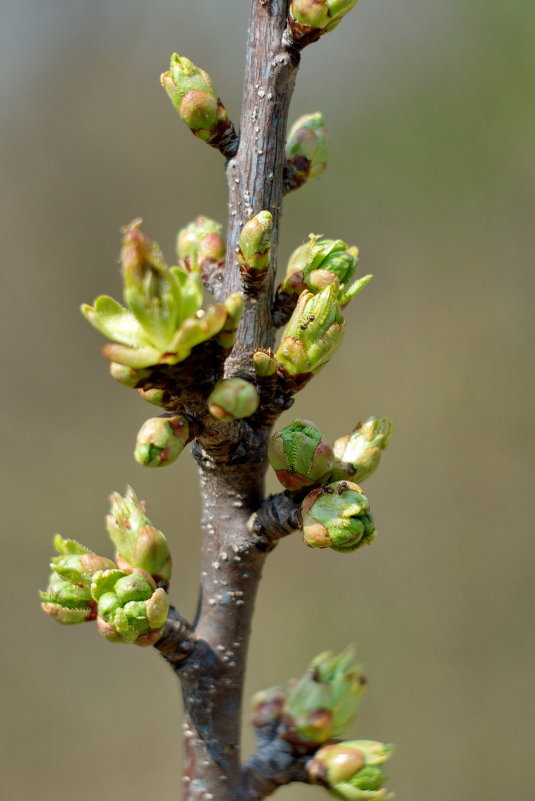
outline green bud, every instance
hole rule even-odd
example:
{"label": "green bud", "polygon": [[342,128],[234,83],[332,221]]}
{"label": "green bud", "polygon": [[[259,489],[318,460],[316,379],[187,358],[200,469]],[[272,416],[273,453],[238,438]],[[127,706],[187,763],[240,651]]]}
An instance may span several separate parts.
{"label": "green bud", "polygon": [[286,275],[278,290],[279,295],[298,295],[306,288],[315,295],[337,279],[339,284],[338,302],[342,308],[364,288],[371,279],[372,275],[367,275],[350,284],[359,263],[357,247],[350,247],[342,240],[323,239],[319,236],[310,234],[308,243],[303,244],[294,251],[288,263]]}
{"label": "green bud", "polygon": [[177,255],[179,260],[188,272],[199,272],[205,281],[207,278],[221,280],[225,262],[226,247],[224,238],[222,225],[204,216],[199,216],[192,223],[180,230],[177,236]]}
{"label": "green bud", "polygon": [[289,10],[290,16],[300,24],[319,29],[323,32],[333,30],[340,22],[343,17],[357,4],[358,0],[292,0]]}
{"label": "green bud", "polygon": [[286,145],[287,168],[292,170],[292,189],[297,188],[310,179],[318,177],[326,168],[328,155],[328,135],[324,123],[323,115],[319,112],[299,117],[291,129]]}
{"label": "green bud", "polygon": [[345,325],[337,299],[339,285],[336,281],[316,295],[305,290],[300,295],[291,318],[284,331],[280,345],[275,358],[290,376],[301,375],[317,372],[331,357],[342,342]]}
{"label": "green bud", "polygon": [[269,211],[261,211],[260,213],[249,218],[242,229],[239,240],[238,259],[241,274],[248,287],[257,288],[264,282],[269,267],[271,248],[271,235],[273,223],[272,216]]}
{"label": "green bud", "polygon": [[227,298],[223,303],[227,313],[227,318],[220,332],[215,339],[218,345],[225,349],[231,349],[235,343],[237,332],[243,311],[243,299],[240,293],[234,293]]}
{"label": "green bud", "polygon": [[391,755],[394,746],[366,740],[355,740],[329,744],[317,751],[314,758],[308,767],[309,774],[313,782],[320,783],[328,787],[334,796],[351,801],[385,801],[393,796],[388,794],[384,786],[387,776],[380,767]]}
{"label": "green bud", "polygon": [[334,456],[333,449],[316,426],[310,421],[297,419],[273,436],[269,444],[268,455],[271,466],[275,471],[278,479],[285,488],[291,490],[298,490],[304,487],[308,487],[326,480],[331,474],[334,464]]}
{"label": "green bud", "polygon": [[141,645],[152,645],[161,637],[169,609],[169,603],[165,590],[157,587],[150,575],[141,569],[131,572],[116,569],[103,571],[95,574],[91,586],[92,597],[97,603],[97,624],[100,633],[110,641]]}
{"label": "green bud", "polygon": [[163,73],[160,80],[180,118],[190,129],[194,135],[215,146],[227,130],[232,127],[226,109],[218,97],[210,77],[205,71],[195,66],[190,60],[175,53],[171,58],[169,71]]}
{"label": "green bud", "polygon": [[137,369],[137,370],[119,363],[111,362],[109,366],[110,375],[118,382],[128,387],[133,388],[137,386],[142,381],[149,377],[151,371],[147,369]]}
{"label": "green bud", "polygon": [[151,387],[153,388],[138,388],[138,393],[144,400],[152,405],[163,407],[167,406],[172,401],[173,397],[171,393],[167,390]]}
{"label": "green bud", "polygon": [[96,606],[91,596],[90,587],[93,575],[98,571],[114,568],[114,563],[110,560],[95,554],[88,549],[72,540],[64,540],[59,534],[54,537],[54,545],[59,555],[53,558],[50,565],[52,571],[50,575],[47,590],[40,592],[41,608],[58,622],[65,624],[74,624],[96,619]]}
{"label": "green bud", "polygon": [[330,652],[322,653],[313,660],[304,676],[290,689],[283,711],[284,739],[300,745],[320,744],[340,735],[354,717],[364,684],[360,669],[355,663],[354,649],[349,648],[337,656]]}
{"label": "green bud", "polygon": [[282,686],[277,686],[257,692],[252,699],[252,712],[251,723],[256,728],[268,725],[272,725],[279,721],[281,717],[283,708],[286,698],[286,691]]}
{"label": "green bud", "polygon": [[134,456],[138,464],[149,467],[162,467],[173,463],[183,451],[186,444],[190,441],[189,422],[183,415],[165,414],[158,417],[151,418],[144,423],[138,433],[135,446]]}
{"label": "green bud", "polygon": [[317,548],[329,548],[341,552],[351,552],[371,542],[376,535],[373,519],[369,510],[369,503],[358,484],[346,481],[338,481],[311,491],[305,498],[301,506],[304,540],[307,545]]}
{"label": "green bud", "polygon": [[229,422],[233,420],[248,417],[257,410],[259,401],[258,395],[253,384],[243,379],[236,378],[222,380],[215,385],[208,399],[208,408],[212,416],[224,422]]}
{"label": "green bud", "polygon": [[253,354],[253,366],[257,377],[262,378],[273,376],[277,371],[278,365],[271,351],[260,349]]}
{"label": "green bud", "polygon": [[364,423],[360,423],[352,433],[336,440],[334,447],[334,451],[337,461],[332,479],[337,480],[349,478],[359,483],[369,477],[379,466],[382,452],[387,446],[391,436],[392,428],[391,422],[385,418],[378,419],[370,416]]}
{"label": "green bud", "polygon": [[116,548],[116,565],[122,570],[129,570],[139,568],[151,575],[158,584],[167,587],[171,575],[172,561],[167,541],[163,533],[154,527],[146,514],[144,503],[140,501],[131,487],[127,487],[125,497],[115,492],[110,497],[110,512],[106,519],[106,524],[109,535]]}

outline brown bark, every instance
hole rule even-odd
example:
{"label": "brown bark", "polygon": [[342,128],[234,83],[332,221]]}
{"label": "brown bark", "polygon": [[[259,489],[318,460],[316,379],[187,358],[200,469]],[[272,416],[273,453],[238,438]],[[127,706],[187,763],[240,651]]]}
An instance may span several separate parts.
{"label": "brown bark", "polygon": [[[283,493],[264,503],[264,478],[267,461],[267,443],[274,417],[273,412],[230,424],[213,423],[204,426],[193,448],[199,468],[203,506],[202,527],[203,532],[200,615],[193,630],[178,618],[168,622],[164,638],[157,646],[181,679],[185,710],[185,752],[184,801],[201,801],[261,798],[277,786],[304,774],[304,769],[295,767],[290,754],[280,755],[280,767],[262,775],[260,758],[243,769],[240,762],[240,733],[242,694],[248,643],[257,588],[266,555],[280,537],[297,528],[297,505]],[[252,356],[256,349],[272,347],[276,331],[271,317],[277,258],[278,233],[283,193],[286,123],[300,54],[285,34],[288,0],[252,0],[239,146],[235,156],[226,164],[229,189],[229,215],[226,264],[221,295],[244,290],[235,254],[241,228],[249,216],[268,209],[273,217],[270,270],[263,285],[253,294],[244,292],[245,307],[235,345],[225,364],[225,376],[253,377]]]}

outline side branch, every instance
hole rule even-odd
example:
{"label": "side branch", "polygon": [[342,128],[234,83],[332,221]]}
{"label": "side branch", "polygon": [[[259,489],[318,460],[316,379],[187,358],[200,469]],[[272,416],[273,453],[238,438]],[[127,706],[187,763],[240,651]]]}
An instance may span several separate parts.
{"label": "side branch", "polygon": [[279,787],[295,782],[312,783],[307,767],[311,759],[310,754],[297,755],[290,744],[279,738],[275,738],[258,750],[242,767],[239,801],[258,801],[270,795]]}
{"label": "side branch", "polygon": [[248,527],[249,532],[257,538],[262,538],[268,545],[269,549],[274,548],[279,539],[289,535],[301,529],[302,522],[300,510],[300,503],[288,492],[282,492],[267,498],[257,512],[253,514],[249,520]]}
{"label": "side branch", "polygon": [[175,608],[171,606],[169,612],[162,637],[156,642],[154,646],[171,665],[175,669],[188,657],[193,653],[196,645],[196,639],[190,624],[183,618],[179,614]]}

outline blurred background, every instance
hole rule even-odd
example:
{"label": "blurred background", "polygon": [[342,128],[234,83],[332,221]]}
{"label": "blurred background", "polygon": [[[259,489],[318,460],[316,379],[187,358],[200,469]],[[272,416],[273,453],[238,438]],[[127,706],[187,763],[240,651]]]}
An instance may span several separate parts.
{"label": "blurred background", "polygon": [[[329,367],[298,397],[292,415],[313,419],[332,440],[370,414],[392,417],[396,431],[380,470],[366,485],[380,534],[372,548],[351,556],[305,550],[298,536],[285,540],[270,558],[258,600],[246,694],[298,675],[317,652],[355,642],[370,681],[352,735],[397,743],[389,773],[399,801],[529,801],[533,800],[533,543],[529,525],[533,490],[529,424],[533,406],[533,230],[534,6],[524,0],[428,0],[364,0],[338,30],[304,52],[291,117],[322,109],[331,131],[332,157],[325,175],[288,198],[283,219],[283,259],[312,231],[360,245],[362,269],[375,279],[350,308],[347,340]],[[130,455],[138,426],[155,410],[109,378],[99,350],[104,340],[83,321],[77,306],[101,293],[119,294],[119,227],[140,215],[147,231],[172,259],[175,231],[201,212],[224,222],[227,202],[222,159],[184,129],[157,80],[174,49],[209,70],[234,120],[239,119],[248,0],[21,0],[3,3],[0,35],[2,292],[4,543],[0,567],[3,592],[2,718],[4,797],[18,801],[180,798],[180,697],[174,677],[154,651],[110,646],[90,625],[67,630],[42,616],[36,589],[45,586],[54,531],[110,554],[103,523],[109,493],[131,482],[171,541],[176,566],[171,599],[188,615],[196,602],[199,503],[194,462],[186,455],[168,471],[146,471]],[[288,801],[325,798],[320,788],[297,786],[278,791]],[[245,753],[253,743],[245,725]]]}

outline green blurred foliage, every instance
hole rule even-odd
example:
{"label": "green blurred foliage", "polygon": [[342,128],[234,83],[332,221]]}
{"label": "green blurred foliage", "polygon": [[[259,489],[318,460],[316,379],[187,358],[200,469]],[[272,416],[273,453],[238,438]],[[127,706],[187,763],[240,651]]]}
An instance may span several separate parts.
{"label": "green blurred foliage", "polygon": [[[530,740],[533,658],[531,496],[533,477],[528,432],[534,391],[529,356],[533,339],[532,199],[534,110],[533,5],[523,1],[366,0],[339,28],[304,53],[291,118],[321,109],[331,131],[331,164],[321,178],[288,198],[283,223],[283,257],[312,231],[360,245],[362,269],[376,278],[348,310],[348,336],[331,364],[299,397],[290,415],[314,420],[332,440],[372,413],[393,418],[395,434],[378,473],[366,484],[380,536],[370,549],[350,555],[305,550],[297,537],[282,543],[268,562],[257,608],[246,694],[298,675],[316,652],[356,641],[370,681],[354,736],[394,741],[398,749],[388,769],[400,800],[532,801],[534,794]],[[212,74],[232,117],[238,122],[248,2],[235,0],[187,2],[125,0],[17,0],[2,14],[0,92],[2,102],[0,196],[3,262],[2,322],[4,343],[4,545],[0,568],[4,588],[2,737],[4,797],[20,801],[60,801],[105,798],[179,797],[180,695],[173,676],[155,653],[109,645],[89,625],[68,631],[43,617],[36,590],[45,584],[55,530],[111,555],[103,523],[108,493],[131,482],[172,544],[175,567],[171,598],[189,614],[195,605],[199,539],[195,467],[186,455],[166,471],[144,471],[131,457],[135,434],[151,407],[108,378],[99,336],[79,316],[78,305],[102,292],[118,294],[119,227],[138,215],[170,258],[176,230],[200,212],[224,221],[227,200],[221,159],[181,126],[157,80],[173,50],[186,54]],[[280,792],[293,801],[326,797],[321,789],[296,786]]]}

